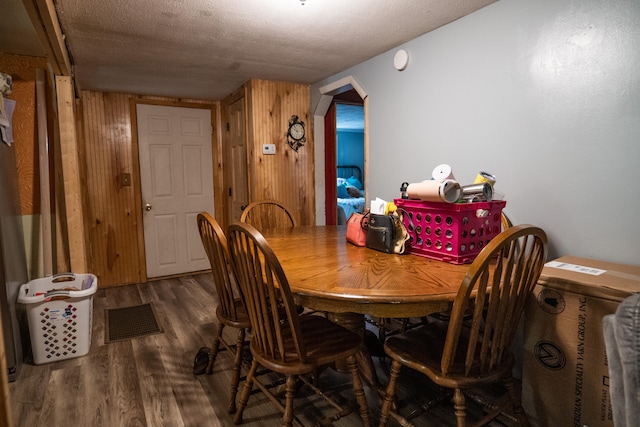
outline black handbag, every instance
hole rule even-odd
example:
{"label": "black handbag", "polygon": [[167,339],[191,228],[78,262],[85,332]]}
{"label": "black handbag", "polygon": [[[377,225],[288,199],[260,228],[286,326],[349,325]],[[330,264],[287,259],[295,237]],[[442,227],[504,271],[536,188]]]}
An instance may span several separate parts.
{"label": "black handbag", "polygon": [[369,223],[366,240],[366,247],[386,253],[393,253],[402,254],[405,250],[405,242],[410,238],[400,216],[394,213],[385,215],[381,214],[370,214]]}

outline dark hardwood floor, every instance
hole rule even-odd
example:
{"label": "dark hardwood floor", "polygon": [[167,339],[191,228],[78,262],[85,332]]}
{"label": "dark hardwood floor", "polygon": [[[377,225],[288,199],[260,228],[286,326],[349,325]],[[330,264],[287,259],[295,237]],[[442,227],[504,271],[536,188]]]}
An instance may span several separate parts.
{"label": "dark hardwood floor", "polygon": [[[93,298],[92,346],[88,355],[42,365],[24,364],[16,381],[10,384],[10,399],[15,426],[227,426],[232,425],[232,418],[226,411],[231,365],[231,360],[223,351],[217,359],[213,375],[192,375],[193,358],[200,347],[211,344],[214,328],[216,298],[211,273],[98,290]],[[434,397],[437,391],[433,385],[419,375],[403,370],[398,386],[399,402],[404,414],[415,411],[417,416],[412,419],[416,426],[455,426],[452,405],[446,403],[425,411],[420,406]],[[163,333],[105,344],[105,309],[129,306],[152,301],[158,319],[163,329]],[[262,393],[254,393],[250,398],[244,419],[246,426],[280,426],[281,414]],[[295,414],[304,424],[313,425],[333,410],[319,397],[301,390],[302,397],[296,401]],[[327,369],[320,377],[320,386],[333,396],[344,401],[354,401],[348,375]],[[373,423],[377,425],[380,402],[372,389],[366,388]],[[389,364],[388,360],[374,358],[380,382],[386,384]],[[359,415],[355,411],[333,424],[337,426],[361,426]]]}

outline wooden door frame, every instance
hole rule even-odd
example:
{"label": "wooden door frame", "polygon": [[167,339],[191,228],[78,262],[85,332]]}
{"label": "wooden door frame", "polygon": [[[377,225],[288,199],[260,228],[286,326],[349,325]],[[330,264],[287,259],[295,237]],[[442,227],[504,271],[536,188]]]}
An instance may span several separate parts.
{"label": "wooden door frame", "polygon": [[325,220],[327,225],[337,225],[337,190],[336,185],[326,185],[329,183],[336,182],[336,148],[337,144],[336,131],[336,103],[332,102],[329,109],[326,114],[324,123],[325,129],[325,137],[324,141],[325,153],[325,169]]}
{"label": "wooden door frame", "polygon": [[[321,97],[314,112],[314,126],[315,156],[316,162],[315,169],[316,191],[316,225],[325,225],[327,220],[326,192],[329,185],[335,187],[335,178],[332,182],[328,182],[324,172],[328,166],[325,162],[325,136],[325,117],[333,101],[334,96],[338,95],[347,91],[354,89],[363,101],[364,111],[364,188],[369,188],[368,160],[369,156],[368,107],[368,95],[353,76],[347,76],[320,88]],[[369,203],[368,190],[365,196],[365,207]],[[334,163],[331,167],[335,167]]]}

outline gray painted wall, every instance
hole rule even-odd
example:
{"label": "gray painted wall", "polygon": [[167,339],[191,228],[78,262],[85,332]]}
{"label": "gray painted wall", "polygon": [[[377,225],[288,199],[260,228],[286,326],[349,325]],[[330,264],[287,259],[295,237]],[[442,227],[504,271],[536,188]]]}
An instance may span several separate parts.
{"label": "gray painted wall", "polygon": [[411,62],[403,72],[393,68],[394,49],[311,86],[313,112],[320,99],[319,88],[347,76],[352,76],[368,94],[369,171],[368,196],[390,200],[398,196],[400,183],[427,180],[436,164],[449,163],[461,184],[471,183],[480,169],[497,175],[496,189],[506,194],[507,212],[515,223],[531,223],[546,229],[550,242],[550,259],[567,254],[640,266],[640,77],[640,0],[501,0],[473,14],[397,47],[408,50]]}

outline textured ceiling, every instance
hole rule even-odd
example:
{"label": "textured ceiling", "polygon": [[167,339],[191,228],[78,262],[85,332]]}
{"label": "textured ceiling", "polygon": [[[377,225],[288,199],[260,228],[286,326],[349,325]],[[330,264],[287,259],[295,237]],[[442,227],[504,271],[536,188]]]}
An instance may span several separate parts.
{"label": "textured ceiling", "polygon": [[[366,60],[479,9],[496,0],[307,0],[303,3],[299,0],[54,0],[59,19],[74,66],[75,78],[81,89],[216,100],[222,99],[247,80],[255,78],[311,84]],[[20,0],[6,0],[13,4]]]}
{"label": "textured ceiling", "polygon": [[364,107],[361,105],[338,104],[336,107],[336,128],[339,130],[346,130],[359,131],[364,130]]}

